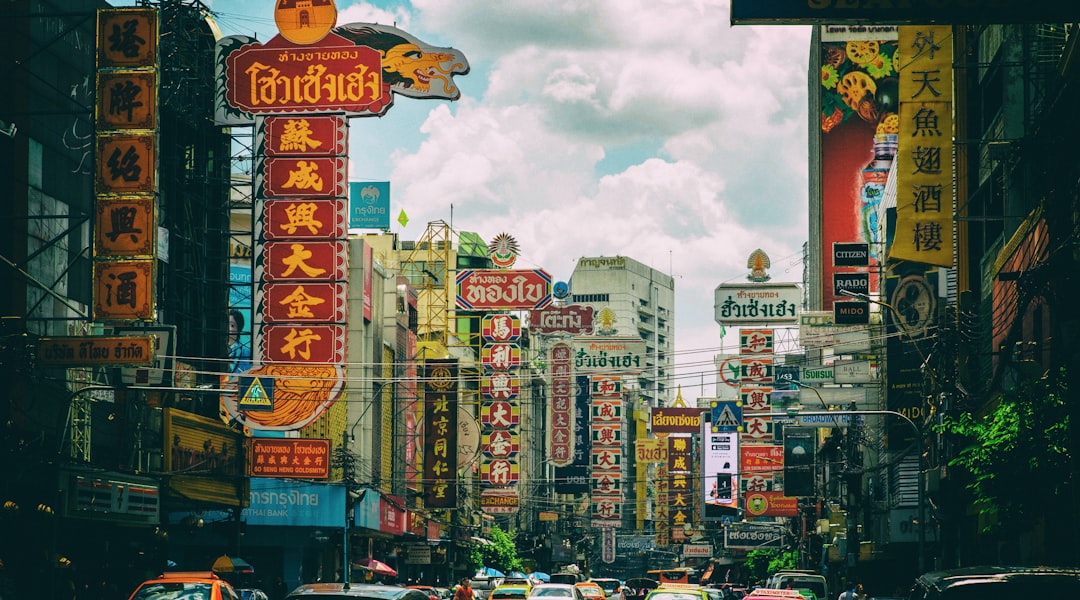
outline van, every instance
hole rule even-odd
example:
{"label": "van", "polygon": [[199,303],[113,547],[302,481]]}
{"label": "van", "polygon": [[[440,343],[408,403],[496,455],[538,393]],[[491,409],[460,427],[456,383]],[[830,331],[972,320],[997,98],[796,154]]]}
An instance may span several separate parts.
{"label": "van", "polygon": [[795,590],[806,589],[810,590],[818,600],[830,600],[827,581],[825,577],[813,571],[791,571],[779,571],[769,578],[766,587],[772,589],[791,589]]}

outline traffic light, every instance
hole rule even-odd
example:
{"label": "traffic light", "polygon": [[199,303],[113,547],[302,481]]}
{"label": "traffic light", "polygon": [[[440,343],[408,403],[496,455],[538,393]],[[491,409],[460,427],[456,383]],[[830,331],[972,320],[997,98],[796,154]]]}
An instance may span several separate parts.
{"label": "traffic light", "polygon": [[816,445],[814,437],[815,430],[811,428],[787,427],[784,430],[784,495],[790,497],[815,496],[815,457]]}

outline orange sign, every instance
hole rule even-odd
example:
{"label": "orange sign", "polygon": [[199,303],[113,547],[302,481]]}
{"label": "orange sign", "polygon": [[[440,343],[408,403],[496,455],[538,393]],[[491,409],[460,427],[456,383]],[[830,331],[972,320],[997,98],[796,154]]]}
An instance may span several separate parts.
{"label": "orange sign", "polygon": [[[256,430],[288,431],[301,429],[322,415],[343,394],[345,370],[342,366],[325,364],[275,364],[259,366],[249,371],[245,375],[273,377],[273,411],[255,411],[239,412],[236,395],[222,395],[221,407],[230,418],[242,419],[246,426]],[[224,382],[223,386],[232,389],[238,385],[238,377]]]}
{"label": "orange sign", "polygon": [[347,242],[342,241],[328,242],[269,242],[264,245],[264,261],[265,269],[263,279],[268,282],[279,281],[344,281],[347,277],[346,269],[347,263]]}
{"label": "orange sign", "polygon": [[154,316],[154,260],[140,260],[138,261],[98,261],[94,263],[94,274],[93,279],[94,293],[93,316],[95,320],[119,321],[138,320],[151,320]]}
{"label": "orange sign", "polygon": [[263,355],[268,362],[306,363],[345,363],[345,327],[341,325],[289,325],[271,326],[263,326]]}
{"label": "orange sign", "polygon": [[344,200],[330,199],[305,199],[296,201],[290,200],[270,200],[265,203],[262,235],[265,240],[298,239],[339,239],[346,238],[348,209]]}
{"label": "orange sign", "polygon": [[154,129],[156,125],[156,96],[157,80],[155,71],[99,71],[97,75],[98,96],[96,125],[98,130]]}
{"label": "orange sign", "polygon": [[329,478],[330,462],[330,441],[326,439],[301,439],[253,438],[251,442],[251,452],[250,475],[254,477],[280,477],[322,479]]}
{"label": "orange sign", "polygon": [[155,190],[155,168],[156,162],[155,137],[151,134],[144,135],[123,135],[101,136],[97,137],[97,160],[96,189],[99,194],[117,194],[143,192],[150,193]]}
{"label": "orange sign", "polygon": [[78,365],[82,366],[101,365],[115,366],[119,365],[134,366],[153,364],[154,358],[154,346],[152,337],[122,336],[107,337],[101,336],[67,337],[43,338],[38,340],[37,351],[38,363],[46,365]]}
{"label": "orange sign", "polygon": [[265,159],[265,168],[264,189],[267,197],[313,198],[322,197],[347,197],[348,184],[346,180],[346,160],[342,157],[278,158]]}
{"label": "orange sign", "polygon": [[96,204],[97,217],[95,221],[94,257],[122,257],[153,256],[155,252],[155,238],[156,226],[153,197],[99,198]]}
{"label": "orange sign", "polygon": [[342,282],[336,283],[314,283],[285,282],[281,283],[268,283],[263,286],[263,323],[346,323],[346,306],[347,284]]}
{"label": "orange sign", "polygon": [[317,42],[327,35],[336,22],[337,16],[337,8],[333,0],[324,0],[320,2],[278,2],[274,11],[275,22],[282,36],[292,42],[301,45]]}
{"label": "orange sign", "polygon": [[97,68],[116,68],[149,67],[155,66],[157,58],[156,54],[158,38],[157,9],[127,8],[125,9],[102,9],[97,12]]}
{"label": "orange sign", "polygon": [[311,115],[309,116],[267,117],[265,121],[265,154],[272,157],[277,156],[343,156],[347,154],[347,120],[341,115]]}
{"label": "orange sign", "polygon": [[745,497],[745,511],[747,516],[768,516],[791,517],[798,516],[798,498],[784,496],[782,492],[759,491],[757,492],[746,492]]}

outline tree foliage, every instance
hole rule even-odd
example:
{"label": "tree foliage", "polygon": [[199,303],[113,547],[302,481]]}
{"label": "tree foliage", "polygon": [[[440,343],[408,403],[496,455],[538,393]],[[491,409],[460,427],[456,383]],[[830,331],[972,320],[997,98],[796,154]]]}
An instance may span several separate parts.
{"label": "tree foliage", "polygon": [[470,549],[469,559],[473,569],[477,570],[483,567],[489,567],[497,569],[505,573],[512,571],[520,571],[523,565],[522,561],[518,556],[513,536],[501,529],[498,525],[493,525],[489,539],[493,545],[473,545]]}
{"label": "tree foliage", "polygon": [[1005,533],[1009,527],[1027,527],[1040,519],[1068,510],[1072,483],[1067,474],[1072,471],[1069,450],[1069,422],[1067,378],[1064,370],[1031,381],[1023,381],[1004,394],[989,413],[981,417],[968,413],[944,417],[939,430],[956,436],[966,445],[948,464],[966,470],[969,478],[967,486],[975,506],[983,513],[997,515],[987,526],[987,530]]}
{"label": "tree foliage", "polygon": [[743,571],[750,582],[757,581],[764,581],[771,574],[779,570],[792,569],[797,567],[798,552],[794,550],[786,551],[776,548],[762,548],[753,550],[748,554],[744,563]]}

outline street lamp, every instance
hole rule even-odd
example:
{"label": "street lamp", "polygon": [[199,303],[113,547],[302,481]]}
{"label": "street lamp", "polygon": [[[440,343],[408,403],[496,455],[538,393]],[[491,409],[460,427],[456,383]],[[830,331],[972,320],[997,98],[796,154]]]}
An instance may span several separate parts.
{"label": "street lamp", "polygon": [[890,410],[821,410],[804,411],[799,407],[793,407],[784,412],[769,413],[769,417],[783,417],[792,418],[802,416],[826,416],[849,415],[858,416],[862,415],[873,416],[884,416],[889,415],[898,417],[911,427],[915,433],[915,446],[918,463],[917,478],[917,512],[918,516],[917,541],[917,549],[918,569],[921,575],[925,570],[925,485],[922,474],[921,462],[923,451],[923,439],[921,430],[914,421],[902,413]]}

